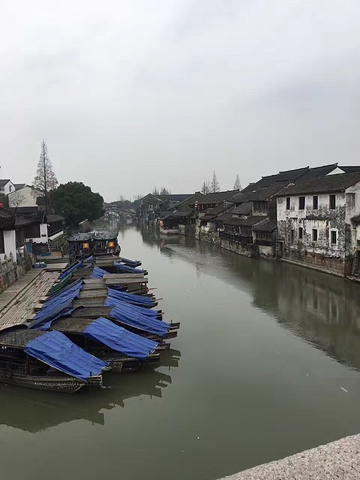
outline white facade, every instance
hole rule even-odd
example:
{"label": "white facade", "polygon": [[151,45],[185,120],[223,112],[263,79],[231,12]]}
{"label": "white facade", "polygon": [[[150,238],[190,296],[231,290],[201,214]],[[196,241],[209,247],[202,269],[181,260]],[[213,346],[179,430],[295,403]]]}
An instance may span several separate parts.
{"label": "white facade", "polygon": [[12,192],[8,194],[9,204],[10,207],[37,207],[37,198],[44,196],[42,192],[30,186],[26,185],[26,186],[18,190]]}
{"label": "white facade", "polygon": [[7,195],[12,192],[15,192],[15,187],[13,183],[9,180],[4,185],[0,186],[0,193]]}
{"label": "white facade", "polygon": [[4,244],[4,253],[0,255],[0,260],[4,260],[5,256],[5,254],[8,259],[12,254],[14,262],[16,262],[17,258],[16,243],[16,234],[15,230],[4,230],[3,232]]}
{"label": "white facade", "polygon": [[[277,199],[277,216],[278,238],[283,244],[283,258],[292,261],[314,265],[323,270],[330,271],[336,264],[337,273],[341,274],[342,269],[346,262],[346,272],[349,272],[349,263],[357,256],[357,252],[360,246],[360,181],[342,192],[296,195],[282,196]],[[359,221],[355,221],[358,216]]]}
{"label": "white facade", "polygon": [[48,227],[47,223],[43,223],[41,224],[40,225],[40,237],[30,238],[26,238],[26,242],[32,241],[34,243],[48,243],[49,239],[48,234]]}

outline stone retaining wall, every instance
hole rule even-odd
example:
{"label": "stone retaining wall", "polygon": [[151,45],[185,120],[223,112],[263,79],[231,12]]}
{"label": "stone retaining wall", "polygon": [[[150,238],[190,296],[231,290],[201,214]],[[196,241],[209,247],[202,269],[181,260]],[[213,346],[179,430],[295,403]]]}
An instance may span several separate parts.
{"label": "stone retaining wall", "polygon": [[33,259],[30,255],[26,255],[21,261],[20,263],[14,263],[12,256],[0,262],[0,294],[25,274],[28,270],[32,268],[33,263]]}

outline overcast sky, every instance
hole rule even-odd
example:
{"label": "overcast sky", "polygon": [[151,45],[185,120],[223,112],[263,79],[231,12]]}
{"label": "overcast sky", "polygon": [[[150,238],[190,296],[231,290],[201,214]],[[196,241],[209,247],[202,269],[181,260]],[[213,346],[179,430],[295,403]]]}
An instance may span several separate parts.
{"label": "overcast sky", "polygon": [[337,162],[350,165],[360,164],[360,0],[104,0],[100,2],[80,0],[0,0],[0,151],[1,177],[20,183],[31,183],[34,177],[42,138],[47,142],[49,154],[59,182],[82,181],[110,201],[147,193],[155,187],[165,186],[174,193],[190,193],[201,188],[202,183],[216,172],[222,190],[232,189],[237,173],[243,185],[279,170]]}

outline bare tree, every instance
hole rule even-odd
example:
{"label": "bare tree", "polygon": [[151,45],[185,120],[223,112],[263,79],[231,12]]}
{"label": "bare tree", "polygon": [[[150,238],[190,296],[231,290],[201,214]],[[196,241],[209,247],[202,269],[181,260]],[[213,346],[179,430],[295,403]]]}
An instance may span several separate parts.
{"label": "bare tree", "polygon": [[210,191],[211,193],[215,193],[220,191],[220,187],[218,182],[217,179],[215,171],[213,173],[213,177],[210,186]]}
{"label": "bare tree", "polygon": [[24,202],[25,198],[25,196],[20,191],[16,191],[9,195],[9,206],[17,208],[18,207]]}
{"label": "bare tree", "polygon": [[206,194],[210,192],[210,186],[208,181],[204,181],[202,186],[201,189],[201,193],[206,195]]}
{"label": "bare tree", "polygon": [[241,185],[238,173],[234,184],[234,185],[233,189],[235,190],[239,190],[240,192],[241,188]]}
{"label": "bare tree", "polygon": [[47,145],[43,139],[41,146],[41,152],[40,157],[37,168],[36,175],[33,182],[33,186],[43,192],[45,197],[45,207],[47,212],[48,206],[48,192],[54,189],[58,186],[58,181],[56,177],[50,160],[48,156]]}

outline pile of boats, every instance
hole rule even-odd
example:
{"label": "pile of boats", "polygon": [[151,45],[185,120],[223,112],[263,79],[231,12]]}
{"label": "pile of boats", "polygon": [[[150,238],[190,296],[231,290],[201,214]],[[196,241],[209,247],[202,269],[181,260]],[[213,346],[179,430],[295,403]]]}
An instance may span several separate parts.
{"label": "pile of boats", "polygon": [[180,324],[164,321],[155,296],[149,291],[148,284],[147,271],[140,268],[141,262],[119,257],[111,254],[89,256],[75,261],[62,271],[57,281],[49,291],[46,297],[40,298],[34,308],[34,317],[24,324],[9,328],[0,332],[0,381],[7,383],[38,389],[66,392],[74,392],[85,387],[101,387],[103,383],[103,372],[110,371],[118,373],[136,371],[143,363],[158,362],[162,351],[170,348],[169,340],[176,337]]}

